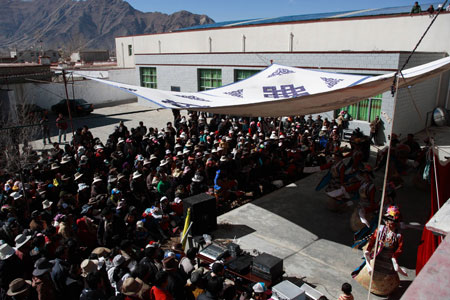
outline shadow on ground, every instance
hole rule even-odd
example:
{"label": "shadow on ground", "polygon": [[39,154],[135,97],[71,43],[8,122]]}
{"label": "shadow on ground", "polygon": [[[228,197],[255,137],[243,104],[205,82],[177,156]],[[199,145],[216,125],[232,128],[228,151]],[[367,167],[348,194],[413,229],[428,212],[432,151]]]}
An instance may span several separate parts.
{"label": "shadow on ground", "polygon": [[214,238],[217,239],[234,239],[234,238],[238,239],[244,236],[252,233],[256,231],[250,227],[246,225],[236,224],[229,224],[223,223],[218,225],[217,229],[214,232]]}
{"label": "shadow on ground", "polygon": [[[327,209],[328,198],[323,190],[316,193],[315,188],[322,177],[327,173],[323,172],[305,178],[295,184],[292,184],[273,193],[268,197],[263,197],[253,202],[253,204],[284,218],[316,235],[318,239],[324,239],[348,246],[353,244],[353,232],[350,227],[350,217],[355,207],[350,207],[340,212],[333,212]],[[402,188],[397,191],[397,201],[403,215],[404,222],[417,222],[421,224],[425,224],[429,215],[430,195],[427,185],[421,182],[419,174],[414,169],[408,174],[403,177],[404,183]],[[420,243],[422,231],[415,229],[406,229],[402,231],[404,238],[404,246],[403,253],[399,260],[401,265],[410,269],[415,269],[417,253],[417,248]],[[381,199],[384,170],[379,170],[375,175],[375,181],[378,188],[376,195],[377,199]]]}
{"label": "shadow on ground", "polygon": [[[90,129],[115,124],[119,125],[119,121],[128,121],[131,119],[113,117],[109,117],[99,114],[92,113],[86,116],[76,117],[73,118],[73,126],[74,130],[82,127],[86,124]],[[50,127],[51,131],[51,135],[58,135],[58,129],[56,128],[55,121],[57,116],[51,115],[49,119],[52,125]],[[69,124],[68,132],[71,131],[69,118],[65,117]]]}

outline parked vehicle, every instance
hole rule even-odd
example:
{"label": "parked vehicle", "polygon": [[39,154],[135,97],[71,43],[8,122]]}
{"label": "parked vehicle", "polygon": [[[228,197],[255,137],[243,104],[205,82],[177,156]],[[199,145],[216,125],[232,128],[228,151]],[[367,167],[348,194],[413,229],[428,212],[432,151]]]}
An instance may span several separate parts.
{"label": "parked vehicle", "polygon": [[[68,100],[72,116],[77,116],[86,115],[90,113],[94,110],[93,106],[94,105],[89,103],[83,99],[70,99]],[[51,107],[52,112],[56,113],[57,114],[62,113],[62,114],[67,116],[68,114],[68,109],[66,99],[64,99],[59,102]]]}

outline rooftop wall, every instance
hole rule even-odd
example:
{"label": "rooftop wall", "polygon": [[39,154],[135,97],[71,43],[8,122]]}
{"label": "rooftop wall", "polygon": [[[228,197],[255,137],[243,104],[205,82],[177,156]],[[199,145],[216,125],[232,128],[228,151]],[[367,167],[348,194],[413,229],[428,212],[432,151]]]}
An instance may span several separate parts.
{"label": "rooftop wall", "polygon": [[[168,53],[261,52],[352,51],[411,51],[414,47],[432,20],[428,14],[408,16],[408,15],[365,17],[297,22],[236,27],[174,32],[170,33],[123,37],[116,38],[116,44],[117,62],[119,67],[134,67],[136,55]],[[450,39],[448,39],[448,28],[450,28],[450,13],[441,13],[417,50],[429,52],[450,52]],[[128,45],[132,45],[133,54],[129,56]]]}

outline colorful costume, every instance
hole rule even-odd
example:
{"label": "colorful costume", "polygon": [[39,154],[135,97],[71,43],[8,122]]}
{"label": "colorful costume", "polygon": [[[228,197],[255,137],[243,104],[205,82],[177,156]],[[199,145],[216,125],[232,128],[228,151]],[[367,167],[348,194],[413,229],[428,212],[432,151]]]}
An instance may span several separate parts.
{"label": "colorful costume", "polygon": [[[386,225],[380,225],[370,238],[367,248],[364,254],[366,260],[370,265],[366,263],[361,266],[356,270],[352,274],[356,281],[368,290],[370,284],[371,272],[374,272],[371,292],[377,295],[386,296],[392,293],[398,286],[400,282],[398,272],[406,274],[397,264],[397,259],[402,252],[403,244],[403,238],[401,234],[397,232],[395,222],[399,222],[400,213],[396,206],[389,207],[385,216],[390,223]],[[377,234],[378,236],[378,246],[376,254],[373,253]],[[376,258],[374,267],[373,259],[376,255]]]}

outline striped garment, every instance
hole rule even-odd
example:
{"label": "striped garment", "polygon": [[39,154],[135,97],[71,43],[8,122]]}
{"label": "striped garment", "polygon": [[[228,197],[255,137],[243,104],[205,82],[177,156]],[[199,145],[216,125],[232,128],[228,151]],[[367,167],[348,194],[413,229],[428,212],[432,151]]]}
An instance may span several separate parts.
{"label": "striped garment", "polygon": [[354,299],[353,295],[349,294],[351,295],[342,294],[338,299],[339,300],[354,300]]}

